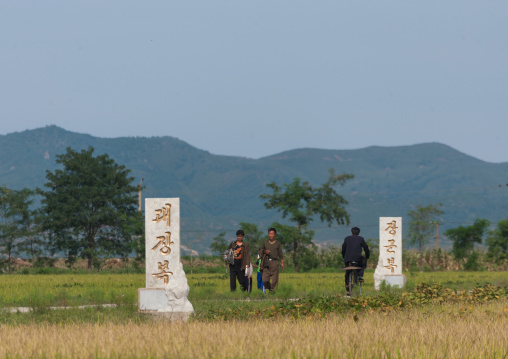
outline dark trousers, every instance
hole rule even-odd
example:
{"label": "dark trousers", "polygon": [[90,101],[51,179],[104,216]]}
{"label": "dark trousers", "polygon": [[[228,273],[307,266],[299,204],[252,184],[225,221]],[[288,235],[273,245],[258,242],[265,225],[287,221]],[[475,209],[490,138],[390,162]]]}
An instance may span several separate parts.
{"label": "dark trousers", "polygon": [[243,291],[247,290],[245,272],[245,270],[243,270],[239,267],[233,266],[230,265],[230,287],[231,291],[235,291],[236,289],[236,283],[237,279],[240,284]]}
{"label": "dark trousers", "polygon": [[[363,277],[365,269],[366,269],[366,260],[367,259],[363,258],[358,263],[352,262],[348,262],[346,263],[346,267],[353,266],[357,267],[361,267],[361,269],[356,270],[357,276],[358,277]],[[352,271],[353,270],[346,270],[345,277],[345,284],[346,290],[348,290],[349,282],[349,276]]]}

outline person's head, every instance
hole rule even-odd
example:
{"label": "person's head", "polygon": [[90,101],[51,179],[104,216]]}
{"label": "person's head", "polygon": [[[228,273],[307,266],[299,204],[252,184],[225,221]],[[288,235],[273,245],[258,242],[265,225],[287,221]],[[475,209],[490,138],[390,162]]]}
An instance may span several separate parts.
{"label": "person's head", "polygon": [[359,235],[360,231],[361,230],[357,227],[353,227],[351,230],[352,235]]}
{"label": "person's head", "polygon": [[276,237],[276,229],[274,228],[269,228],[268,231],[268,237],[270,241],[274,241]]}
{"label": "person's head", "polygon": [[245,235],[245,234],[243,230],[239,230],[236,232],[237,240],[237,241],[242,242]]}

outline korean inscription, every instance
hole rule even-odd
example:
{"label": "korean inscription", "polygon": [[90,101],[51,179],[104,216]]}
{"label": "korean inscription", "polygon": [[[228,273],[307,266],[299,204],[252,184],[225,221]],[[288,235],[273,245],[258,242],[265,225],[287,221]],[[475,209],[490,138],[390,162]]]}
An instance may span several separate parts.
{"label": "korean inscription", "polygon": [[164,280],[164,284],[168,284],[170,275],[173,275],[173,273],[168,271],[169,262],[166,260],[164,260],[164,263],[160,262],[158,262],[158,267],[159,273],[152,274],[152,276],[159,278],[157,279],[162,279]]}
{"label": "korean inscription", "polygon": [[146,287],[138,289],[138,308],[141,313],[158,316],[167,320],[182,320],[186,321],[194,310],[188,299],[188,295],[190,290],[180,258],[180,198],[145,198],[144,206],[145,216],[145,263],[146,269],[145,273]]}
{"label": "korean inscription", "polygon": [[379,255],[383,258],[383,267],[387,270],[386,274],[402,274],[402,261],[401,236],[402,218],[398,217],[380,217],[380,248],[384,248]]}
{"label": "korean inscription", "polygon": [[[374,285],[376,289],[379,289],[383,280],[391,281],[390,283],[395,283],[392,281],[402,280],[402,253],[402,217],[379,217],[379,260],[374,275]],[[397,285],[401,285],[397,281]]]}
{"label": "korean inscription", "polygon": [[169,246],[175,243],[171,241],[171,234],[170,232],[166,232],[165,231],[164,236],[160,236],[156,237],[157,241],[158,241],[156,245],[151,250],[155,250],[160,246],[158,245],[163,245],[160,249],[160,253],[163,255],[167,255],[171,253],[171,249]]}
{"label": "korean inscription", "polygon": [[[387,228],[385,229],[391,236],[395,236],[397,233],[396,229],[398,229],[396,220],[392,220],[391,222],[387,223]],[[394,273],[394,269],[398,266],[395,264],[395,259],[394,257],[391,257],[387,258],[387,263],[384,267],[390,270],[392,274]],[[384,247],[387,248],[386,252],[394,254],[395,253],[395,248],[397,248],[397,245],[395,245],[395,239],[388,239],[389,245],[385,245]]]}
{"label": "korean inscription", "polygon": [[180,262],[180,227],[179,198],[161,198],[159,199],[149,199],[145,200],[146,256],[146,278],[147,288],[164,288],[173,280],[172,276]]}
{"label": "korean inscription", "polygon": [[157,223],[161,221],[166,221],[166,227],[170,227],[170,218],[171,204],[167,203],[166,203],[164,207],[161,209],[156,209],[155,212],[155,219],[152,220],[152,222]]}

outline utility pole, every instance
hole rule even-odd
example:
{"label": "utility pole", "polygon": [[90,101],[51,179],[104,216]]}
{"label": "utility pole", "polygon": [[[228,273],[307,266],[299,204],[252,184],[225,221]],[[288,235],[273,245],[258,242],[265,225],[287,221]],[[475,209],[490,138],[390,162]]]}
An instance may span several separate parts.
{"label": "utility pole", "polygon": [[142,177],[141,180],[139,184],[138,185],[138,211],[141,212],[142,208],[142,184],[144,179]]}
{"label": "utility pole", "polygon": [[[140,181],[140,182],[137,187],[138,187],[138,211],[141,212],[142,210],[142,184],[144,179],[142,177]],[[142,248],[141,247],[142,235],[138,236],[138,248]],[[138,254],[139,256],[139,253]]]}

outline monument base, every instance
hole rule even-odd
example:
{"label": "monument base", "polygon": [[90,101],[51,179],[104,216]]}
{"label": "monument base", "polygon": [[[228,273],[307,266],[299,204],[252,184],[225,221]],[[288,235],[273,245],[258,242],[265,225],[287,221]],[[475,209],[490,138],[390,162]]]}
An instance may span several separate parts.
{"label": "monument base", "polygon": [[385,281],[385,283],[394,287],[396,286],[400,288],[404,288],[406,281],[406,275],[402,274],[385,274],[386,270],[383,266],[383,262],[380,256],[374,275],[374,284],[375,290],[379,290],[382,282]]}
{"label": "monument base", "polygon": [[171,277],[168,284],[163,287],[151,288],[138,288],[138,311],[144,314],[149,314],[161,319],[178,320],[187,321],[194,312],[192,304],[188,301],[189,288],[183,267],[180,262],[175,271]]}
{"label": "monument base", "polygon": [[140,311],[141,314],[149,316],[150,318],[154,320],[158,320],[176,322],[188,322],[188,321],[193,313],[194,312],[167,312],[147,311]]}
{"label": "monument base", "polygon": [[406,277],[403,273],[398,275],[385,275],[384,278],[385,283],[393,287],[397,287],[402,288],[405,286],[406,281]]}

